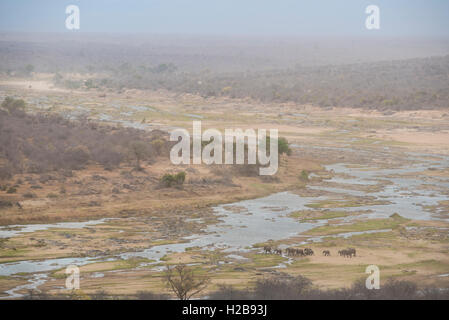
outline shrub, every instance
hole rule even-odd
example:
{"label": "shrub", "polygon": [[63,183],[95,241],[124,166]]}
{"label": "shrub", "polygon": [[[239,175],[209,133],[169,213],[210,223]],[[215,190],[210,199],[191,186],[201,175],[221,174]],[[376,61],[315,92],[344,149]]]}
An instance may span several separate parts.
{"label": "shrub", "polygon": [[75,147],[69,148],[64,152],[63,158],[67,165],[72,169],[82,169],[88,162],[90,158],[90,154],[88,149],[84,146],[79,146]]}
{"label": "shrub", "polygon": [[0,208],[12,207],[13,205],[14,204],[10,201],[2,200],[0,200]]}
{"label": "shrub", "polygon": [[10,166],[3,166],[5,167],[0,167],[0,179],[8,179],[12,177],[13,168]]}
{"label": "shrub", "polygon": [[309,181],[309,172],[305,170],[302,170],[299,178],[301,181],[305,182]]}
{"label": "shrub", "polygon": [[162,186],[166,187],[170,187],[175,186],[179,187],[183,185],[185,181],[186,175],[187,174],[183,171],[182,171],[178,173],[173,175],[174,174],[166,174],[161,178],[161,182]]}
{"label": "shrub", "polygon": [[132,155],[135,159],[136,161],[135,168],[137,169],[141,169],[140,163],[144,158],[148,156],[149,152],[149,150],[146,143],[141,141],[135,141],[130,144],[129,148]]}
{"label": "shrub", "polygon": [[[292,151],[289,146],[288,140],[287,139],[283,137],[279,137],[278,140],[278,154],[280,155],[285,154],[289,156],[291,155]],[[270,149],[270,138],[268,135],[266,138],[266,147],[267,153]]]}
{"label": "shrub", "polygon": [[248,177],[260,176],[259,175],[259,171],[260,165],[258,164],[240,164],[242,165],[238,165],[234,166],[234,169],[237,175]]}
{"label": "shrub", "polygon": [[14,187],[9,187],[7,191],[8,194],[12,194],[17,192],[17,189]]}
{"label": "shrub", "polygon": [[278,140],[278,153],[281,154],[285,154],[289,156],[291,155],[292,151],[289,146],[289,144],[286,138],[282,137],[281,136]]}
{"label": "shrub", "polygon": [[254,292],[256,299],[267,300],[271,300],[294,299],[303,296],[307,291],[311,287],[312,283],[308,278],[299,275],[293,278],[283,279],[274,278],[272,279],[266,279],[258,280],[255,287]]}
{"label": "shrub", "polygon": [[174,182],[174,176],[170,174],[167,174],[163,175],[160,182],[165,187],[171,187]]}
{"label": "shrub", "polygon": [[179,185],[180,185],[184,184],[186,176],[186,173],[183,171],[179,172],[179,173],[175,175],[175,182]]}
{"label": "shrub", "polygon": [[151,146],[153,147],[157,154],[161,154],[163,152],[164,148],[164,147],[166,143],[163,139],[157,138],[151,142]]}
{"label": "shrub", "polygon": [[7,110],[10,114],[23,117],[25,113],[24,113],[26,105],[25,101],[21,99],[15,99],[11,97],[6,97],[3,102],[2,101],[1,107]]}
{"label": "shrub", "polygon": [[36,195],[30,192],[26,192],[28,193],[23,194],[23,197],[28,199],[35,198],[36,196]]}

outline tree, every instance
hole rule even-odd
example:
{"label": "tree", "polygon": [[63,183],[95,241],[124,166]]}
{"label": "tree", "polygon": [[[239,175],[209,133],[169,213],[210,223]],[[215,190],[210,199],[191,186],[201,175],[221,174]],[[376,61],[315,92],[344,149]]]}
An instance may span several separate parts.
{"label": "tree", "polygon": [[299,178],[300,178],[301,181],[305,182],[309,181],[309,172],[305,170],[302,170]]}
{"label": "tree", "polygon": [[141,141],[139,141],[131,143],[130,148],[131,152],[133,155],[136,161],[136,169],[140,170],[141,168],[140,163],[142,159],[146,157],[148,153],[148,149],[146,143],[145,143]]}
{"label": "tree", "polygon": [[182,171],[178,173],[174,176],[176,184],[179,185],[183,185],[185,181],[186,175],[184,171]]}
{"label": "tree", "polygon": [[291,150],[289,146],[289,144],[286,138],[282,137],[281,136],[278,140],[278,150],[279,154],[286,154],[289,156],[290,156],[292,151]]}
{"label": "tree", "polygon": [[199,293],[204,290],[209,282],[209,278],[204,276],[195,275],[192,269],[187,266],[183,264],[179,264],[171,268],[168,264],[165,277],[167,284],[173,293],[181,300],[189,300],[193,296]]}
{"label": "tree", "polygon": [[26,104],[24,100],[20,99],[15,99],[11,97],[6,97],[3,102],[2,101],[1,107],[7,110],[10,114],[18,116],[22,116],[25,114],[25,110]]}
{"label": "tree", "polygon": [[90,153],[87,147],[82,145],[81,145],[74,147],[70,147],[64,151],[63,156],[63,160],[65,164],[68,168],[75,169],[82,169],[89,162],[90,158]]}
{"label": "tree", "polygon": [[30,64],[29,64],[25,66],[25,70],[28,75],[32,73],[34,70],[34,66]]}
{"label": "tree", "polygon": [[[289,146],[288,140],[287,139],[283,137],[279,137],[278,140],[278,154],[281,155],[281,154],[285,154],[289,156],[291,155],[292,151]],[[270,136],[267,136],[266,139],[266,147],[269,151],[270,145]]]}

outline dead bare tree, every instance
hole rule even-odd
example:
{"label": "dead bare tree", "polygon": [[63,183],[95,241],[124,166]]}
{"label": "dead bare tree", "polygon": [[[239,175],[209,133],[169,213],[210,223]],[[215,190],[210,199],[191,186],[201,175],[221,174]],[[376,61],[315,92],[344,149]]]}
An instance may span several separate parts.
{"label": "dead bare tree", "polygon": [[175,294],[180,300],[189,300],[193,296],[199,293],[204,290],[207,286],[209,282],[209,278],[205,276],[195,275],[191,268],[184,264],[179,264],[173,267],[167,265],[167,269],[165,274],[165,278],[167,283],[169,287]]}

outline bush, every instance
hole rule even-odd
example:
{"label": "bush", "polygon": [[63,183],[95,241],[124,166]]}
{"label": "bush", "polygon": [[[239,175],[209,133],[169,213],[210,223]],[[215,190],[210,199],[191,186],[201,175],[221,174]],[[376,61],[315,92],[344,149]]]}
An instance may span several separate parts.
{"label": "bush", "polygon": [[76,147],[68,148],[64,153],[63,158],[65,162],[69,167],[71,169],[82,169],[88,162],[90,158],[90,154],[88,149],[86,147],[82,146],[78,146]]}
{"label": "bush", "polygon": [[26,105],[25,101],[21,99],[15,99],[11,97],[6,97],[3,102],[2,101],[1,107],[5,109],[11,114],[17,116],[24,116],[25,113],[24,113]]}
{"label": "bush", "polygon": [[10,201],[2,200],[0,200],[0,208],[12,207],[13,205],[14,204]]}
{"label": "bush", "polygon": [[176,183],[180,185],[184,184],[186,176],[186,173],[183,171],[175,175],[175,179]]}
{"label": "bush", "polygon": [[30,192],[26,192],[28,193],[23,194],[23,197],[29,199],[35,198],[36,196],[36,195]]}
{"label": "bush", "polygon": [[174,176],[170,174],[167,174],[163,175],[160,182],[165,187],[171,187],[174,182]]}
{"label": "bush", "polygon": [[7,191],[8,194],[12,194],[17,192],[17,189],[14,187],[9,187]]}
{"label": "bush", "polygon": [[167,187],[169,187],[168,188],[173,186],[178,187],[182,186],[184,184],[186,176],[186,173],[183,171],[180,172],[174,175],[172,174],[166,174],[161,178],[161,182],[162,186]]}
{"label": "bush", "polygon": [[258,164],[240,164],[242,165],[238,165],[234,166],[234,169],[237,175],[248,177],[260,176],[259,175],[259,171],[260,165]]}
{"label": "bush", "polygon": [[302,170],[299,178],[301,181],[305,182],[309,181],[309,172],[305,170]]}
{"label": "bush", "polygon": [[165,144],[166,146],[166,141],[165,141],[162,139],[158,138],[151,141],[151,145],[158,154],[161,154],[164,150]]}
{"label": "bush", "polygon": [[[280,155],[285,154],[289,156],[291,155],[292,151],[289,146],[288,140],[287,139],[283,137],[279,137],[278,140],[278,154]],[[270,138],[268,135],[266,138],[266,148],[268,152],[270,149]]]}
{"label": "bush", "polygon": [[288,140],[286,138],[282,137],[281,136],[278,140],[278,153],[281,154],[285,154],[289,156],[291,155],[292,151],[289,146]]}
{"label": "bush", "polygon": [[10,166],[3,166],[5,167],[0,167],[0,179],[8,179],[12,177],[13,168]]}
{"label": "bush", "polygon": [[147,144],[142,141],[133,141],[129,146],[130,151],[133,156],[134,157],[136,162],[135,167],[137,169],[141,169],[140,163],[149,153],[148,147]]}

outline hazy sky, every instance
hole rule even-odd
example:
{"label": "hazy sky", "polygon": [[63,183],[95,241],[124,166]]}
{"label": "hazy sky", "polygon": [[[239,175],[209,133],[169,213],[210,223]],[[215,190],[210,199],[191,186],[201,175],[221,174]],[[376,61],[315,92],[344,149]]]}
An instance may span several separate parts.
{"label": "hazy sky", "polygon": [[[245,35],[357,35],[370,34],[398,36],[449,36],[449,0],[443,0],[302,0],[85,0],[0,0],[0,31],[87,32],[163,33]],[[80,31],[65,30],[65,7],[71,4],[79,5],[80,11]],[[380,30],[370,31],[365,28],[365,9],[370,3],[380,7]]]}

